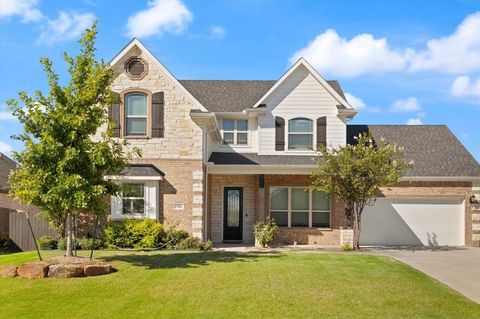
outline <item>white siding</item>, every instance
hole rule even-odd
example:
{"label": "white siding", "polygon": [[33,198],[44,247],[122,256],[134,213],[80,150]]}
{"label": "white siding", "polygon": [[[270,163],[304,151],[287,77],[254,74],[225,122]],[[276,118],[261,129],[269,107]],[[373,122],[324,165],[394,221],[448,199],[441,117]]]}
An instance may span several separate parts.
{"label": "white siding", "polygon": [[[248,145],[223,145],[221,141],[214,141],[209,137],[208,144],[208,154],[211,154],[211,152],[224,152],[247,153],[258,153],[258,126],[256,117],[249,117],[248,120]],[[217,117],[221,132],[221,122],[223,117]],[[238,119],[247,119],[247,117],[225,117],[231,119],[231,118]]]}
{"label": "white siding", "polygon": [[267,105],[267,114],[263,116],[259,117],[259,154],[310,154],[313,152],[283,152],[275,151],[275,124],[274,117],[279,116],[284,118],[286,123],[291,119],[297,117],[305,117],[314,120],[314,140],[316,136],[316,118],[323,116],[327,116],[327,145],[334,147],[346,144],[346,124],[337,116],[338,112],[336,105],[339,104],[331,94],[309,73],[305,67],[301,66],[296,70],[269,96],[265,102]]}

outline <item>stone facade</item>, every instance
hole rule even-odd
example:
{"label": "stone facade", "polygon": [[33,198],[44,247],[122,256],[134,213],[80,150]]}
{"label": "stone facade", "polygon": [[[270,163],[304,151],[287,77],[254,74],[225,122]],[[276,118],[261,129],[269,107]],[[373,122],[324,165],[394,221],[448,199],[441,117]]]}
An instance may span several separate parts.
{"label": "stone facade", "polygon": [[477,217],[479,212],[470,202],[470,197],[475,193],[470,182],[401,182],[398,186],[385,188],[381,189],[382,195],[386,197],[396,197],[400,198],[404,197],[421,199],[422,198],[433,198],[452,197],[464,199],[465,219],[465,246],[480,246],[480,230],[475,230],[475,224],[480,224],[480,220],[475,220]]}
{"label": "stone facade", "polygon": [[[129,138],[130,147],[137,147],[141,149],[143,154],[143,158],[192,159],[202,159],[203,135],[201,127],[192,120],[190,116],[190,110],[194,107],[187,97],[167,75],[152,61],[138,49],[134,48],[120,60],[117,64],[113,66],[113,70],[118,74],[113,83],[113,91],[119,93],[122,99],[123,94],[137,90],[142,92],[147,93],[147,100],[151,102],[151,94],[157,92],[164,92],[164,128],[164,138]],[[133,80],[125,73],[124,63],[133,56],[137,56],[142,58],[148,65],[148,73],[140,80]],[[151,123],[148,123],[148,127],[147,131],[151,132]],[[147,114],[151,115],[151,109],[149,109]]]}

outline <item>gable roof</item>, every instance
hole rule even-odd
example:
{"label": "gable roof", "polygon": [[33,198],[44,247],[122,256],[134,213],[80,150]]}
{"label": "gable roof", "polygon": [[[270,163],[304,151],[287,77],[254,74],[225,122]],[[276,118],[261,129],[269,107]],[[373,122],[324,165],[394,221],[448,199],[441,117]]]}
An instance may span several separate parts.
{"label": "gable roof", "polygon": [[159,68],[166,76],[180,90],[194,106],[203,111],[207,112],[207,110],[189,91],[185,89],[182,85],[164,65],[136,38],[133,38],[120,52],[115,55],[109,63],[109,65],[114,65],[122,59],[124,55],[128,53],[132,48],[137,47],[153,62],[155,66]]}
{"label": "gable roof", "polygon": [[353,144],[356,142],[354,137],[361,133],[370,132],[374,139],[384,138],[387,142],[405,147],[405,159],[414,161],[414,167],[406,173],[406,177],[480,177],[480,165],[448,128],[446,125],[347,125],[347,144]]}
{"label": "gable roof", "polygon": [[289,77],[294,71],[300,67],[304,67],[333,97],[341,105],[343,109],[347,110],[356,115],[356,110],[348,103],[343,94],[339,94],[313,67],[302,57],[283,74],[280,78],[261,98],[256,105],[252,105],[251,107],[256,107],[260,104],[269,96],[275,91],[277,87]]}
{"label": "gable roof", "polygon": [[[278,81],[272,80],[178,80],[197,100],[211,112],[241,112],[258,102],[272,87]],[[338,81],[326,81],[330,87],[341,96],[345,98],[344,94]]]}

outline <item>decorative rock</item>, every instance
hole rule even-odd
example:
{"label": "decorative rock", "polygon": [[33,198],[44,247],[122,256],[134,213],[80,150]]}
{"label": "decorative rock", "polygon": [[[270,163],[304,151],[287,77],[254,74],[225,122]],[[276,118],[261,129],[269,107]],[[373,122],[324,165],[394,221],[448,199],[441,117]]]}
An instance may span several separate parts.
{"label": "decorative rock", "polygon": [[13,277],[17,276],[17,267],[12,265],[6,265],[2,267],[0,267],[0,277]]}
{"label": "decorative rock", "polygon": [[17,269],[17,273],[19,277],[32,279],[35,278],[43,278],[47,277],[49,266],[49,264],[45,262],[34,262],[36,263],[31,263],[20,265]]}
{"label": "decorative rock", "polygon": [[113,270],[112,266],[109,264],[106,264],[102,265],[88,265],[84,266],[84,274],[86,277],[91,276],[95,276],[108,274],[112,272]]}
{"label": "decorative rock", "polygon": [[83,268],[81,265],[71,264],[55,264],[49,266],[48,277],[60,278],[81,277],[83,276],[84,272],[83,273]]}

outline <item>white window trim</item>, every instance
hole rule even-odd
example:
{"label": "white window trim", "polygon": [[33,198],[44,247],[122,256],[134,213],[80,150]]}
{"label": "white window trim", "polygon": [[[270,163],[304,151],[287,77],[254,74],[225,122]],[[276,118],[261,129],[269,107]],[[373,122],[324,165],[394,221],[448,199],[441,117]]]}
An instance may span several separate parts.
{"label": "white window trim", "polygon": [[[286,151],[289,152],[296,153],[315,152],[316,150],[316,129],[315,120],[311,118],[303,116],[298,116],[286,119],[285,135]],[[312,149],[290,149],[289,140],[289,136],[290,134],[295,135],[303,135],[312,134]],[[311,121],[312,123],[312,132],[289,132],[290,121],[297,119],[307,119]]]}
{"label": "white window trim", "polygon": [[[271,206],[270,189],[273,188],[287,188],[287,210],[281,210],[275,209],[274,212],[287,212],[288,223],[287,226],[278,226],[285,228],[293,228],[291,227],[300,228],[304,228],[327,229],[331,229],[331,220],[332,216],[331,211],[331,198],[329,203],[330,209],[328,210],[313,210],[313,201],[312,190],[308,190],[309,194],[309,200],[308,198],[309,203],[308,210],[308,227],[296,226],[292,226],[291,223],[292,212],[303,212],[306,210],[293,210],[291,207],[292,189],[296,188],[304,190],[308,186],[270,186],[268,192],[269,196],[268,201],[269,199],[269,217],[272,210]],[[329,227],[312,227],[313,221],[313,213],[318,212],[329,212]]]}
{"label": "white window trim", "polygon": [[[141,136],[147,136],[148,134],[148,94],[147,94],[143,92],[132,91],[125,94],[124,98],[125,102],[124,110],[125,118],[125,136],[130,136],[134,137]],[[146,114],[144,115],[128,115],[127,111],[128,107],[127,103],[129,94],[130,95],[142,95],[145,97],[146,109]],[[129,119],[136,119],[134,118],[141,119],[145,119],[145,134],[128,134],[127,127],[128,118]]]}
{"label": "white window trim", "polygon": [[[146,196],[147,188],[144,182],[138,182],[136,183],[124,183],[127,184],[134,184],[139,185],[141,184],[143,188],[143,196],[141,197],[127,197],[123,196],[123,190],[122,193],[121,197],[122,201],[122,214],[126,216],[138,216],[138,217],[142,216],[142,217],[146,215],[147,211],[147,205]],[[126,200],[136,200],[140,199],[143,200],[143,206],[144,204],[143,213],[139,213],[125,214],[123,212],[123,201]]]}
{"label": "white window trim", "polygon": [[[232,147],[247,148],[251,146],[251,136],[249,127],[250,123],[248,118],[222,118],[220,122],[220,126],[221,130],[220,129],[222,139],[221,142],[221,147],[224,148]],[[226,132],[223,128],[223,121],[226,120],[230,120],[234,121],[234,129],[233,131],[227,130]],[[237,141],[237,133],[246,133],[247,135],[247,143],[245,144],[238,144]],[[233,133],[234,137],[234,143],[230,144],[226,143],[224,143],[224,133]],[[241,120],[247,121],[247,130],[245,131],[239,131],[237,128],[237,121],[238,121]]]}
{"label": "white window trim", "polygon": [[[144,183],[144,214],[123,214],[123,197],[120,195],[115,196],[111,196],[111,219],[114,220],[139,219],[158,219],[159,197],[159,182],[151,180],[144,179],[142,180],[135,180],[134,184],[135,183]],[[122,184],[121,180],[116,183]],[[129,184],[130,180],[124,182]]]}

